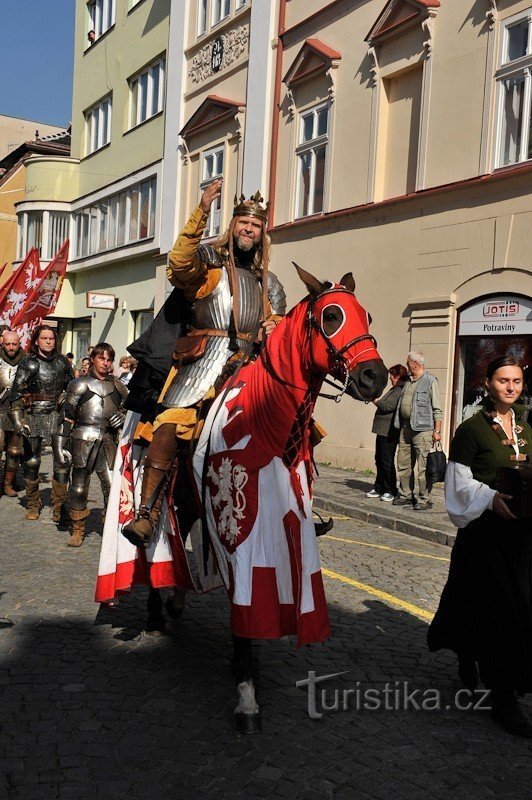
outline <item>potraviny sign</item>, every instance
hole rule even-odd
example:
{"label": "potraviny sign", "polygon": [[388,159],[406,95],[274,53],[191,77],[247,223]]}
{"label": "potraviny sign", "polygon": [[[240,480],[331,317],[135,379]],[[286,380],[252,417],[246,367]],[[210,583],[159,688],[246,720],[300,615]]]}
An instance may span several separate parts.
{"label": "potraviny sign", "polygon": [[459,336],[494,336],[523,335],[532,334],[532,298],[523,297],[516,295],[497,295],[492,297],[483,299],[465,309],[460,313],[459,330]]}

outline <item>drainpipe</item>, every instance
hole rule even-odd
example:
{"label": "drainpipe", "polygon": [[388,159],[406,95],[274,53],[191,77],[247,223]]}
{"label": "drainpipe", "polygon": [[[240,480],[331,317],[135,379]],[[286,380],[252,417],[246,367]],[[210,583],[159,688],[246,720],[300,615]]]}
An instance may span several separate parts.
{"label": "drainpipe", "polygon": [[270,173],[268,199],[270,204],[269,208],[268,227],[272,227],[274,222],[275,199],[278,145],[278,137],[280,113],[280,103],[283,57],[284,49],[282,39],[282,35],[285,29],[286,5],[287,0],[280,0],[279,10],[277,50],[276,57],[275,79],[272,124],[271,148],[270,153]]}

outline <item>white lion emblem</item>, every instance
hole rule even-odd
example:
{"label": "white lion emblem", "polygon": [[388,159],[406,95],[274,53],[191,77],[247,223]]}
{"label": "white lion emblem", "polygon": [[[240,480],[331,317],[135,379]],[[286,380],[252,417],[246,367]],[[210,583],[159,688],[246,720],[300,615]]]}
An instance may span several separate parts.
{"label": "white lion emblem", "polygon": [[218,489],[217,493],[211,496],[211,501],[214,509],[220,510],[218,526],[218,533],[226,539],[230,545],[234,545],[237,541],[241,529],[237,522],[243,519],[246,506],[246,499],[243,491],[249,479],[248,473],[243,466],[238,464],[234,467],[231,458],[222,458],[218,474],[210,463],[207,476]]}

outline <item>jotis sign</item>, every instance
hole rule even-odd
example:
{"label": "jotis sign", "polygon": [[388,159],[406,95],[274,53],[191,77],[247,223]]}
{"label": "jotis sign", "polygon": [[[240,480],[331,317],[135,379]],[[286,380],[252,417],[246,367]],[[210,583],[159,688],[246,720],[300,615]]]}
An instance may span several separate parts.
{"label": "jotis sign", "polygon": [[86,304],[87,308],[105,310],[115,310],[117,307],[117,299],[116,295],[88,291],[86,294]]}
{"label": "jotis sign", "polygon": [[532,334],[532,298],[509,295],[499,295],[483,299],[460,312],[459,335],[476,336],[494,336],[523,335]]}

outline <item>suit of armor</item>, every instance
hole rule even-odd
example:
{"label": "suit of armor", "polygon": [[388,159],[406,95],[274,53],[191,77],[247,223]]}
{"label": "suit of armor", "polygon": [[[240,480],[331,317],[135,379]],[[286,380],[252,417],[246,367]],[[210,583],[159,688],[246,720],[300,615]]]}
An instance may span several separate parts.
{"label": "suit of armor", "polygon": [[84,534],[84,520],[88,515],[87,502],[91,475],[95,470],[100,481],[106,508],[111,484],[111,474],[117,447],[117,432],[124,422],[123,404],[128,392],[120,380],[111,375],[102,380],[90,374],[71,381],[68,387],[57,430],[52,438],[55,460],[72,466],[70,498],[70,513],[74,528],[72,545],[82,544]]}
{"label": "suit of armor", "polygon": [[22,350],[12,359],[6,358],[4,352],[0,348],[0,458],[5,446],[6,452],[4,492],[10,496],[17,496],[12,486],[22,454],[22,436],[15,433],[13,423],[9,415],[10,406],[8,398],[22,354]]}
{"label": "suit of armor", "polygon": [[[17,370],[9,396],[9,400],[11,407],[10,414],[15,432],[24,436],[23,445],[23,457],[28,513],[25,518],[37,520],[40,506],[39,481],[39,472],[43,446],[50,443],[52,430],[56,427],[59,400],[67,385],[73,378],[73,370],[67,358],[55,352],[50,358],[37,354],[33,354],[22,360]],[[52,499],[55,523],[60,521],[61,510],[66,498],[69,466],[53,460]]]}
{"label": "suit of armor", "polygon": [[[161,487],[177,455],[186,459],[189,450],[188,443],[199,435],[199,419],[202,403],[213,398],[231,371],[242,359],[242,352],[257,335],[262,319],[278,322],[286,310],[286,297],[281,283],[265,264],[257,263],[256,254],[264,256],[264,250],[238,251],[232,243],[229,250],[220,250],[201,242],[207,216],[199,206],[194,211],[170,253],[167,277],[174,286],[183,290],[186,298],[193,303],[193,327],[186,339],[200,337],[205,343],[204,352],[189,363],[177,360],[169,375],[159,401],[158,412],[153,425],[151,442],[145,459],[140,508],[136,519],[123,528],[123,534],[134,544],[146,544],[151,537],[159,512],[162,495]],[[252,204],[241,204],[235,211],[235,216],[257,217],[266,222],[266,211],[256,202]],[[232,292],[230,271],[234,280]],[[228,239],[233,239],[231,226]],[[263,277],[267,282],[267,288],[263,286]]]}

